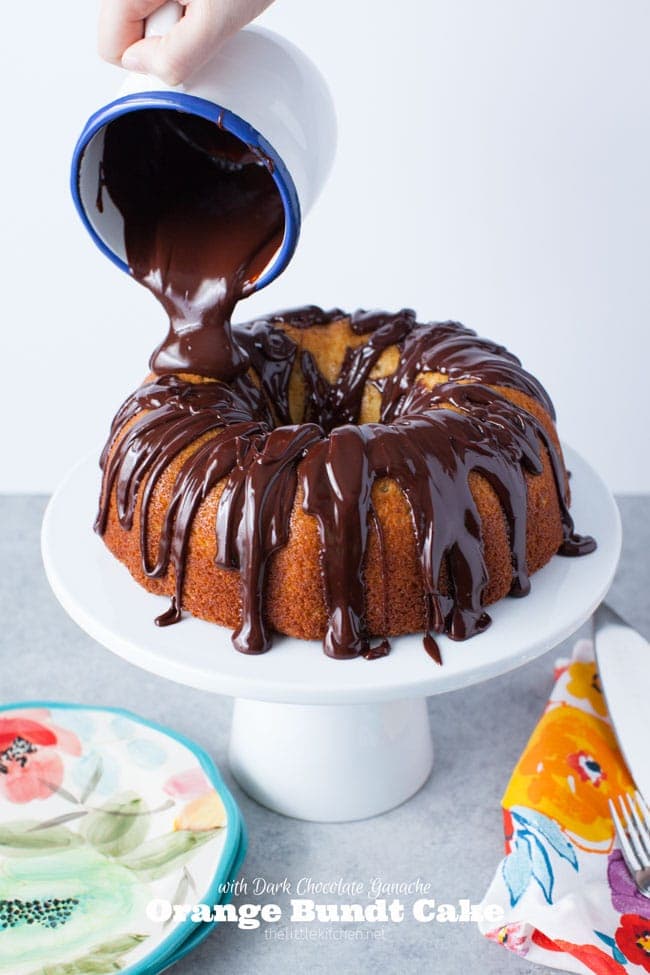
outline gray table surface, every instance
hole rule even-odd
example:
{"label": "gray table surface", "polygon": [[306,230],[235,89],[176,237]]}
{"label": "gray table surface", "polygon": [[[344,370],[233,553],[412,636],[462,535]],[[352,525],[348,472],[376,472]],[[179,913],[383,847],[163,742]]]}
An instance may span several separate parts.
{"label": "gray table surface", "polygon": [[[341,878],[363,882],[378,876],[391,883],[423,879],[433,883],[432,894],[439,902],[480,901],[503,853],[500,799],[510,773],[541,712],[551,687],[554,658],[569,651],[567,645],[508,675],[468,689],[431,699],[429,709],[436,756],[434,771],[424,788],[407,804],[374,820],[344,825],[313,824],[283,818],[249,801],[229,775],[226,756],[231,700],[167,682],[123,662],[87,637],[64,613],[49,590],[40,559],[39,532],[46,498],[35,496],[0,496],[0,647],[2,700],[53,699],[126,707],[194,738],[214,756],[239,803],[250,831],[250,845],[243,876],[276,881],[306,877],[328,881]],[[473,924],[428,925],[410,920],[387,926],[376,940],[340,941],[270,940],[263,931],[238,931],[235,925],[221,925],[194,953],[173,969],[181,975],[206,975],[214,973],[273,975],[307,970],[314,975],[337,972],[421,973],[522,975],[543,970],[484,940]],[[650,496],[619,498],[624,526],[623,556],[610,598],[614,607],[649,636],[650,630]],[[278,902],[287,914],[288,896],[257,898]]]}

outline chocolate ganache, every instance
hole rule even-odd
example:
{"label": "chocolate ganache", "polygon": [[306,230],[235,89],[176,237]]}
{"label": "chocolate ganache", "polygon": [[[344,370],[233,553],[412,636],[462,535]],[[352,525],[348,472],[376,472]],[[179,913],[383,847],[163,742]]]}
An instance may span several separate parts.
{"label": "chocolate ganache", "polygon": [[255,282],[281,244],[284,227],[283,206],[272,176],[272,162],[221,128],[218,123],[169,109],[150,109],[122,115],[107,126],[99,175],[98,210],[103,210],[103,192],[107,192],[123,219],[126,254],[133,276],[156,296],[169,317],[169,333],[150,359],[150,366],[158,375],[182,372],[229,381],[248,367],[246,357],[231,337],[230,320],[236,301],[250,293]]}
{"label": "chocolate ganache", "polygon": [[[326,312],[311,306],[232,327],[233,345],[250,366],[226,381],[201,382],[173,373],[153,377],[127,399],[116,416],[102,457],[103,485],[96,530],[105,533],[112,503],[120,526],[130,532],[138,512],[142,569],[147,576],[160,579],[172,570],[175,587],[171,608],[157,622],[163,625],[180,619],[191,529],[199,507],[217,485],[222,484],[214,527],[217,565],[240,573],[242,622],[232,637],[235,647],[246,654],[268,651],[272,640],[265,607],[267,572],[271,557],[288,542],[293,505],[299,488],[304,512],[316,518],[321,549],[321,577],[327,616],[324,651],[335,658],[384,656],[390,648],[387,640],[371,646],[364,603],[364,568],[371,528],[383,549],[381,525],[373,505],[372,488],[382,477],[394,480],[408,502],[422,584],[426,651],[440,663],[434,632],[462,641],[484,630],[491,621],[481,601],[488,579],[480,519],[468,479],[474,471],[487,481],[498,498],[505,519],[512,569],[510,595],[525,596],[531,588],[526,564],[527,478],[542,473],[544,452],[550,460],[562,524],[561,555],[583,555],[595,549],[594,539],[577,535],[568,509],[568,487],[560,452],[540,419],[505,395],[510,389],[531,397],[553,418],[553,407],[544,389],[509,352],[457,323],[419,323],[409,308],[393,314],[358,311],[349,318],[352,330],[367,341],[347,351],[337,378],[329,383],[312,356],[284,331],[281,324],[304,330],[344,318],[339,308]],[[157,482],[172,460],[196,443],[176,472],[155,553],[148,555],[148,516]],[[306,392],[304,414],[297,423],[290,412],[290,378],[299,364]],[[382,400],[377,422],[359,423],[363,389],[370,381]],[[397,347],[400,360],[391,375],[375,380],[370,375],[384,350]],[[437,373],[440,381],[430,389],[419,379],[423,373]]]}

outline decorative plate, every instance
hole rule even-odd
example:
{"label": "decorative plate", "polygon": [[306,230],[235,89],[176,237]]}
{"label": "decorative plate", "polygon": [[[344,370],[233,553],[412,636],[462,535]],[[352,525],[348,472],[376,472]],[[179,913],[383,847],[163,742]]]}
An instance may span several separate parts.
{"label": "decorative plate", "polygon": [[150,902],[216,904],[228,898],[228,882],[234,879],[245,854],[246,838],[240,813],[208,754],[184,737],[123,710],[56,703],[32,702],[0,707],[0,973],[11,975],[99,975],[121,971],[126,975],[154,975],[178,959],[208,934],[212,926],[173,917],[158,921]]}

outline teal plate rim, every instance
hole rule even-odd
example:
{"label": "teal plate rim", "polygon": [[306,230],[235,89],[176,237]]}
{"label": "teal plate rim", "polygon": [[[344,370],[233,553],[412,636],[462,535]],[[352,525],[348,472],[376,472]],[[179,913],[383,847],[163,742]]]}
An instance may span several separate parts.
{"label": "teal plate rim", "polygon": [[[214,904],[224,901],[224,897],[218,889],[221,885],[235,878],[244,861],[248,845],[248,834],[241,812],[212,758],[201,746],[186,736],[164,725],[141,716],[127,709],[112,706],[41,700],[29,700],[0,705],[0,712],[34,708],[69,710],[99,711],[125,717],[173,739],[188,749],[198,760],[209,781],[221,797],[227,812],[227,832],[226,839],[215,875],[204,896],[207,903]],[[202,941],[212,930],[215,925],[211,923],[200,925],[187,919],[158,944],[155,949],[133,965],[122,969],[120,975],[153,975],[164,970],[179,960]]]}
{"label": "teal plate rim", "polygon": [[[185,942],[177,948],[165,962],[163,968],[154,968],[146,975],[159,975],[168,968],[175,964],[200,945],[220,922],[212,921],[193,925],[195,929],[190,934]],[[245,823],[241,819],[241,843],[228,879],[234,881],[238,875],[246,855],[248,840],[248,835]],[[231,889],[222,898],[221,903],[227,904],[232,900],[233,894]]]}

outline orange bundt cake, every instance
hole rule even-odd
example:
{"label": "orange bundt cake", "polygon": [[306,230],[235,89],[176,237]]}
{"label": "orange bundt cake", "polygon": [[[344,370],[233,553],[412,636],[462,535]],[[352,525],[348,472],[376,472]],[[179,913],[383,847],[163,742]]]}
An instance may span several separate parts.
{"label": "orange bundt cake", "polygon": [[443,633],[461,641],[485,629],[491,621],[484,608],[507,595],[526,596],[530,576],[556,554],[583,555],[595,549],[594,540],[575,535],[569,511],[569,487],[548,394],[510,352],[457,323],[418,323],[413,311],[344,313],[307,307],[233,327],[234,339],[249,361],[247,370],[228,384],[189,374],[151,375],[117,412],[102,458],[103,482],[96,528],[111,551],[149,591],[171,596],[171,608],[156,621],[162,626],[179,620],[182,610],[234,629],[233,644],[245,654],[268,651],[273,631],[301,638],[321,638],[330,657],[378,656],[388,652],[388,636],[414,632]]}

